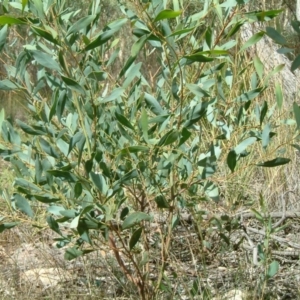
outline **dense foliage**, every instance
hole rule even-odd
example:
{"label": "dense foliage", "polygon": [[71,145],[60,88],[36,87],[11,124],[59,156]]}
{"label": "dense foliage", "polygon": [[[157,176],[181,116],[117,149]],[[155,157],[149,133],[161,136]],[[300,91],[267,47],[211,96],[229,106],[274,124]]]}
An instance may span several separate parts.
{"label": "dense foliage", "polygon": [[[63,0],[31,0],[1,4],[4,13],[0,18],[0,48],[8,53],[7,39],[13,35],[18,43],[25,42],[18,53],[12,53],[14,64],[5,66],[6,78],[0,81],[0,89],[17,92],[25,98],[29,116],[28,122],[16,121],[23,134],[1,114],[1,132],[3,140],[0,151],[2,156],[11,163],[15,172],[14,195],[3,194],[13,209],[21,211],[34,220],[36,216],[35,204],[40,201],[47,212],[47,224],[60,236],[56,239],[58,248],[67,246],[65,258],[69,260],[98,249],[97,242],[106,243],[112,250],[123,274],[138,287],[140,295],[144,299],[164,288],[164,273],[169,257],[172,233],[181,220],[182,210],[188,212],[194,221],[201,222],[202,203],[223,201],[220,183],[248,167],[276,167],[290,162],[281,154],[282,147],[268,151],[280,121],[273,117],[274,111],[282,108],[282,91],[278,85],[275,104],[261,100],[271,78],[283,66],[277,66],[267,75],[259,58],[253,55],[253,64],[243,65],[248,49],[267,34],[276,42],[281,43],[281,35],[273,28],[258,32],[241,46],[238,36],[244,23],[267,22],[280,14],[280,10],[245,12],[246,0],[220,1],[199,1],[197,13],[191,13],[183,1],[146,1],[118,4],[124,17],[100,26],[103,14],[100,0],[92,0],[85,15],[69,8]],[[155,253],[149,244],[149,223],[156,223],[160,214],[164,216],[164,223],[159,232],[161,269],[156,284],[150,284],[148,266]],[[260,146],[265,152],[264,161],[252,154]],[[300,128],[300,109],[294,104],[296,122]],[[130,55],[124,58],[122,43],[131,48]],[[251,72],[249,83],[241,80],[245,72]],[[2,230],[12,227],[17,223],[2,223]],[[221,229],[222,223],[226,219],[218,221]],[[127,262],[132,264],[130,271]],[[28,37],[23,39],[20,33]]]}

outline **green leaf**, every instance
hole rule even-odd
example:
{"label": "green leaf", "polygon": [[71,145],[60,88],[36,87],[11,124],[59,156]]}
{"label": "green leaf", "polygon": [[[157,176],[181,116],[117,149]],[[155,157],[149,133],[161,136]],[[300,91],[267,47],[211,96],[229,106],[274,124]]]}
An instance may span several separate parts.
{"label": "green leaf", "polygon": [[37,63],[47,68],[55,70],[59,72],[61,71],[61,69],[59,65],[50,55],[38,50],[30,50],[29,52],[32,54]]}
{"label": "green leaf", "polygon": [[149,147],[145,146],[130,146],[128,147],[123,149],[119,152],[123,155],[126,155],[130,153],[147,152],[149,151]]}
{"label": "green leaf", "polygon": [[4,230],[13,228],[14,227],[20,223],[18,222],[13,222],[9,223],[4,223],[0,224],[0,232],[1,234]]}
{"label": "green leaf", "polygon": [[255,209],[251,209],[251,210],[254,214],[256,219],[262,223],[263,224],[264,223],[264,219],[262,215]]}
{"label": "green leaf", "polygon": [[102,81],[106,80],[108,76],[106,72],[101,71],[95,72],[97,71],[94,71],[88,74],[90,75],[86,76],[91,79],[93,79],[97,81]]}
{"label": "green leaf", "polygon": [[214,60],[214,58],[205,56],[206,55],[196,53],[195,54],[189,55],[184,56],[184,58],[185,58],[194,62],[210,62]]}
{"label": "green leaf", "polygon": [[78,92],[79,93],[85,95],[83,94],[87,94],[86,93],[83,87],[74,80],[72,79],[61,75],[61,77],[65,84],[71,89]]}
{"label": "green leaf", "polygon": [[144,140],[147,142],[148,142],[148,115],[145,109],[143,107],[142,111],[140,121],[141,126]]}
{"label": "green leaf", "polygon": [[236,166],[237,160],[237,155],[235,151],[233,150],[232,150],[228,153],[227,160],[227,164],[231,171],[233,173]]}
{"label": "green leaf", "polygon": [[8,90],[6,91],[14,90],[18,89],[18,86],[13,82],[7,79],[3,79],[5,80],[1,80],[0,83],[0,90]]}
{"label": "green leaf", "polygon": [[155,115],[161,115],[165,113],[164,111],[157,100],[151,95],[147,93],[145,93],[145,97],[144,97],[147,104],[147,105]]}
{"label": "green leaf", "polygon": [[41,131],[37,130],[36,130],[30,126],[19,120],[16,121],[17,123],[25,133],[32,135],[44,135],[45,133]]}
{"label": "green leaf", "polygon": [[183,12],[179,11],[175,11],[168,9],[164,10],[163,10],[158,13],[158,15],[154,18],[153,22],[157,22],[161,20],[175,18],[179,16]]}
{"label": "green leaf", "polygon": [[46,220],[49,226],[52,230],[60,235],[62,235],[62,234],[60,230],[59,226],[55,219],[51,216],[47,216]]}
{"label": "green leaf", "polygon": [[263,21],[268,21],[274,18],[280,14],[282,11],[283,13],[283,9],[278,10],[262,11],[261,10],[257,11],[253,11],[246,13],[245,12],[245,16],[250,18],[256,21],[265,22]]}
{"label": "green leaf", "polygon": [[50,203],[57,202],[61,200],[60,198],[53,197],[52,195],[48,194],[39,195],[37,194],[32,194],[32,196],[36,198],[39,202],[46,203]]}
{"label": "green leaf", "polygon": [[136,41],[133,45],[131,49],[131,57],[135,58],[138,55],[145,44],[148,38],[148,35],[145,35],[143,36]]}
{"label": "green leaf", "polygon": [[108,187],[105,179],[103,175],[101,174],[97,174],[93,172],[90,172],[90,176],[93,182],[100,192],[104,195],[106,195],[107,191],[108,191]]}
{"label": "green leaf", "polygon": [[271,27],[266,27],[266,32],[269,37],[273,39],[276,43],[281,44],[286,44],[286,41],[284,37],[275,29]]}
{"label": "green leaf", "polygon": [[163,195],[160,195],[156,196],[154,200],[155,200],[156,203],[158,208],[168,208],[170,207],[168,203]]}
{"label": "green leaf", "polygon": [[179,142],[178,147],[182,145],[184,143],[190,138],[191,134],[191,132],[189,132],[184,126],[181,133],[181,137]]}
{"label": "green leaf", "polygon": [[127,120],[125,116],[120,114],[116,112],[115,115],[117,119],[120,123],[126,127],[131,129],[134,130],[134,128],[131,123]]}
{"label": "green leaf", "polygon": [[216,185],[212,182],[208,181],[205,185],[204,187],[204,191],[206,195],[214,201],[217,202],[220,200],[219,195],[219,189],[217,185]]}
{"label": "green leaf", "polygon": [[101,34],[87,46],[85,48],[83,51],[84,52],[90,50],[91,50],[104,44],[109,40],[113,37],[112,36],[120,29],[110,29]]}
{"label": "green leaf", "polygon": [[299,69],[300,63],[300,55],[298,55],[293,62],[291,66],[291,70],[292,72],[296,70],[298,67]]}
{"label": "green leaf", "polygon": [[57,152],[49,143],[50,142],[48,142],[42,138],[39,138],[40,145],[43,151],[49,155],[55,158],[59,158],[59,154]]}
{"label": "green leaf", "polygon": [[130,228],[139,223],[142,221],[150,221],[152,217],[147,214],[142,212],[134,212],[128,216],[124,221],[122,225],[122,230]]}
{"label": "green leaf", "polygon": [[132,250],[139,240],[141,236],[141,234],[143,230],[143,228],[141,227],[139,228],[135,231],[134,232],[131,237],[129,242],[129,246],[130,250]]}
{"label": "green leaf", "polygon": [[22,0],[22,15],[24,12],[24,10],[27,4],[28,4],[28,0]]}
{"label": "green leaf", "polygon": [[73,33],[76,33],[84,29],[85,31],[88,25],[89,26],[93,21],[96,17],[96,15],[90,15],[85,17],[84,17],[75,22],[68,30],[66,35],[68,36]]}
{"label": "green leaf", "polygon": [[20,187],[29,191],[41,192],[42,191],[41,188],[34,184],[22,178],[16,178],[14,181],[13,186],[15,186]]}
{"label": "green leaf", "polygon": [[16,207],[22,212],[31,218],[35,217],[34,216],[34,214],[29,203],[28,203],[27,199],[26,199],[22,196],[18,194],[15,194],[13,197],[15,201]]}
{"label": "green leaf", "polygon": [[115,88],[110,95],[107,96],[98,102],[102,103],[106,103],[119,99],[122,95],[123,97],[124,92],[124,88]]}
{"label": "green leaf", "polygon": [[241,95],[234,99],[234,101],[242,102],[247,101],[253,100],[255,98],[265,89],[262,87],[260,88],[258,88],[245,93]]}
{"label": "green leaf", "polygon": [[260,124],[261,126],[263,122],[265,117],[268,110],[268,104],[265,100],[264,102],[261,109],[260,116]]}
{"label": "green leaf", "polygon": [[50,32],[40,28],[41,27],[31,26],[31,30],[37,35],[43,38],[48,41],[57,45],[61,45],[60,44],[53,36],[51,32],[50,34]]}
{"label": "green leaf", "polygon": [[257,164],[256,164],[257,166],[266,167],[275,167],[289,163],[291,160],[287,158],[283,158],[280,157],[276,158],[272,160]]}
{"label": "green leaf", "polygon": [[74,194],[76,199],[81,195],[83,190],[82,185],[80,182],[76,182],[74,189]]}
{"label": "green leaf", "polygon": [[25,24],[28,23],[24,20],[26,19],[21,18],[17,18],[10,16],[6,15],[2,15],[1,17],[0,15],[0,25],[12,25]]}
{"label": "green leaf", "polygon": [[270,278],[274,277],[278,272],[279,268],[279,263],[277,261],[273,261],[268,267],[267,273],[267,277]]}
{"label": "green leaf", "polygon": [[72,248],[68,248],[65,253],[64,256],[65,259],[69,261],[70,261],[78,257],[82,256],[83,252],[83,251],[76,249],[78,248],[73,247]]}
{"label": "green leaf", "polygon": [[255,69],[261,81],[263,79],[264,67],[264,66],[259,57],[257,56],[256,55],[253,59]]}
{"label": "green leaf", "polygon": [[256,137],[250,137],[244,140],[237,146],[236,146],[234,150],[237,155],[238,155],[245,151],[247,147],[251,145],[258,140],[257,139]]}
{"label": "green leaf", "polygon": [[78,179],[75,175],[70,172],[66,171],[54,170],[47,170],[47,174],[48,173],[54,176],[55,177],[61,178],[68,181],[69,182],[77,182],[78,180]]}
{"label": "green leaf", "polygon": [[270,136],[271,128],[269,124],[266,124],[264,127],[262,134],[262,145],[264,149],[266,149],[270,141]]}
{"label": "green leaf", "polygon": [[0,31],[0,53],[1,51],[5,45],[6,44],[8,29],[7,31],[8,27],[7,25],[6,25],[2,27]]}
{"label": "green leaf", "polygon": [[297,125],[297,130],[300,130],[300,108],[297,103],[294,102],[293,105],[293,109]]}
{"label": "green leaf", "polygon": [[166,146],[171,144],[177,141],[179,137],[179,132],[173,129],[172,130],[165,134],[160,140],[158,144],[159,148],[161,146]]}
{"label": "green leaf", "polygon": [[252,46],[261,40],[261,39],[265,34],[266,33],[262,31],[260,32],[259,32],[253,35],[241,48],[239,52],[242,52],[248,48]]}
{"label": "green leaf", "polygon": [[280,84],[276,83],[275,88],[276,101],[278,109],[280,110],[282,108],[283,100],[283,96],[282,89]]}

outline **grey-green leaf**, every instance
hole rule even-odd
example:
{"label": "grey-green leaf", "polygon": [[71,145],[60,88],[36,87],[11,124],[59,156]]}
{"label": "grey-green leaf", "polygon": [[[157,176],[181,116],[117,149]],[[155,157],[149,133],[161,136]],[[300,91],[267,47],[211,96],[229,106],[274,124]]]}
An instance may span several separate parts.
{"label": "grey-green leaf", "polygon": [[14,197],[15,202],[16,206],[20,211],[24,213],[28,216],[32,218],[33,218],[34,214],[29,203],[26,198],[18,194],[15,194]]}
{"label": "grey-green leaf", "polygon": [[151,220],[151,216],[145,213],[141,212],[134,212],[128,216],[127,217],[124,221],[122,225],[122,228],[123,230],[132,227],[142,221],[149,221]]}
{"label": "grey-green leaf", "polygon": [[141,236],[141,234],[143,230],[143,228],[141,227],[137,229],[132,235],[129,242],[129,247],[131,251],[132,249],[135,245],[136,245],[139,240]]}
{"label": "grey-green leaf", "polygon": [[272,160],[267,161],[262,163],[256,164],[257,166],[266,167],[275,167],[289,163],[291,160],[287,158],[277,157],[279,158],[276,158]]}
{"label": "grey-green leaf", "polygon": [[47,68],[55,70],[59,72],[61,71],[61,69],[58,63],[48,54],[38,50],[31,50],[30,52],[33,56],[37,63]]}

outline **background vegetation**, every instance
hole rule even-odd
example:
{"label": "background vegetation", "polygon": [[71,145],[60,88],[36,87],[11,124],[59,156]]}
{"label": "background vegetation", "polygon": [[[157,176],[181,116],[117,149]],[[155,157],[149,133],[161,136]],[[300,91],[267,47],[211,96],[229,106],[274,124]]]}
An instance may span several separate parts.
{"label": "background vegetation", "polygon": [[[267,65],[255,51],[255,45],[264,41],[278,45],[279,52],[288,57],[293,72],[300,66],[297,45],[299,26],[292,13],[293,2],[272,3],[241,1],[90,1],[89,5],[72,1],[24,1],[2,2],[0,21],[0,47],[2,52],[1,97],[9,100],[0,117],[2,139],[0,152],[3,158],[2,210],[1,229],[3,240],[18,237],[21,243],[45,244],[45,238],[55,241],[55,247],[63,249],[65,261],[83,260],[81,267],[88,290],[84,295],[91,298],[101,290],[104,296],[149,299],[211,299],[217,296],[229,299],[228,292],[241,293],[245,299],[270,299],[277,295],[299,297],[297,283],[292,287],[280,280],[285,268],[281,266],[285,256],[292,257],[292,264],[297,264],[299,246],[294,233],[297,229],[298,164],[297,157],[300,122],[300,109],[296,102],[298,95],[287,96],[278,76],[284,65]],[[55,293],[77,297],[70,288],[61,287],[58,291],[47,289],[46,295],[56,297]],[[243,39],[243,29],[252,26],[257,30],[251,38]],[[108,288],[103,276],[109,276],[113,287]],[[289,233],[296,241],[284,237]]]}

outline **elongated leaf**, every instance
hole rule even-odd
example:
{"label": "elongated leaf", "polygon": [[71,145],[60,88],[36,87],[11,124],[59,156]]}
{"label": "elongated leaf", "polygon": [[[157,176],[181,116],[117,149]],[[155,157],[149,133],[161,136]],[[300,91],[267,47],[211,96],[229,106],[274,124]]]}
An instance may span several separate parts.
{"label": "elongated leaf", "polygon": [[0,34],[0,53],[1,51],[5,45],[6,43],[7,36],[8,30],[7,31],[8,27],[6,24],[5,27],[4,25],[2,29],[1,27]]}
{"label": "elongated leaf", "polygon": [[296,120],[297,126],[297,130],[300,130],[300,108],[297,103],[294,102],[293,104],[293,108],[294,114]]}
{"label": "elongated leaf", "polygon": [[219,193],[219,189],[217,185],[214,183],[209,181],[205,184],[204,189],[204,191],[206,195],[214,201],[217,202],[220,200]]}
{"label": "elongated leaf", "polygon": [[46,134],[42,131],[36,130],[30,126],[19,120],[17,120],[17,123],[25,133],[32,135],[43,135]]}
{"label": "elongated leaf", "polygon": [[65,253],[64,256],[65,259],[69,261],[74,259],[83,255],[83,251],[76,249],[78,248],[72,247],[74,248],[68,248]]}
{"label": "elongated leaf", "polygon": [[62,79],[67,86],[71,89],[75,91],[76,91],[81,94],[85,94],[86,93],[83,87],[74,80],[70,78],[63,76],[61,76]]}
{"label": "elongated leaf", "polygon": [[155,200],[156,203],[158,208],[169,208],[170,206],[169,204],[163,195],[158,195],[160,196],[156,196],[154,200]]}
{"label": "elongated leaf", "polygon": [[233,150],[232,150],[228,153],[227,160],[227,164],[231,171],[233,173],[236,166],[237,160],[237,155],[235,151]]}
{"label": "elongated leaf", "polygon": [[47,68],[55,70],[60,72],[61,70],[61,69],[58,63],[48,54],[38,50],[31,50],[30,52],[33,56],[37,63]]}
{"label": "elongated leaf", "polygon": [[147,104],[151,110],[155,115],[160,115],[164,114],[164,111],[157,100],[151,95],[147,93],[145,93],[145,100]]}
{"label": "elongated leaf", "polygon": [[143,134],[143,137],[147,143],[148,141],[148,116],[146,111],[143,107],[140,120],[140,122]]}
{"label": "elongated leaf", "polygon": [[270,141],[270,136],[271,128],[269,124],[266,124],[264,127],[262,134],[262,145],[264,149],[266,149]]}
{"label": "elongated leaf", "polygon": [[14,181],[13,185],[19,187],[20,187],[33,192],[35,191],[36,192],[40,192],[41,190],[41,188],[34,184],[22,178],[16,178]]}
{"label": "elongated leaf", "polygon": [[137,229],[132,235],[129,242],[129,247],[131,251],[132,249],[135,245],[136,245],[140,238],[143,230],[143,228],[141,227]]}
{"label": "elongated leaf", "polygon": [[41,147],[44,152],[51,156],[55,158],[59,158],[59,156],[58,152],[54,149],[55,148],[50,145],[51,144],[42,138],[39,138],[40,144]]}
{"label": "elongated leaf", "polygon": [[14,83],[11,81],[7,79],[3,79],[5,80],[1,80],[0,83],[0,90],[8,90],[6,91],[14,90],[18,89],[18,86]]}
{"label": "elongated leaf", "polygon": [[151,218],[148,214],[141,212],[133,212],[133,213],[128,216],[127,216],[122,225],[122,230],[130,228],[142,221],[150,221],[151,219]]}
{"label": "elongated leaf", "polygon": [[257,164],[256,164],[257,166],[266,167],[275,167],[286,164],[290,162],[290,159],[286,158],[283,158],[279,157],[277,158],[276,158],[272,160]]}
{"label": "elongated leaf", "polygon": [[62,235],[61,231],[60,230],[59,226],[55,219],[51,216],[47,216],[47,219],[46,220],[49,226],[52,230],[60,235]]}
{"label": "elongated leaf", "polygon": [[67,36],[68,36],[73,33],[76,33],[82,30],[85,30],[87,26],[91,24],[96,17],[96,15],[91,15],[84,17],[80,19],[76,22],[69,28],[67,32]]}
{"label": "elongated leaf", "polygon": [[291,66],[291,70],[292,72],[296,70],[296,69],[300,67],[300,55],[298,55],[293,62]]}
{"label": "elongated leaf", "polygon": [[143,36],[136,41],[133,45],[131,49],[131,57],[137,57],[137,55],[138,55],[145,44],[148,38],[148,35],[145,35]]}
{"label": "elongated leaf", "polygon": [[54,170],[47,170],[47,172],[55,177],[61,178],[70,182],[77,182],[78,180],[78,179],[75,175],[70,172],[66,171]]}
{"label": "elongated leaf", "polygon": [[280,84],[276,83],[275,88],[276,101],[278,109],[280,110],[282,108],[283,100],[283,96],[282,89]]}
{"label": "elongated leaf", "polygon": [[253,60],[255,69],[261,81],[263,79],[264,67],[259,57],[257,56],[255,56]]}
{"label": "elongated leaf", "polygon": [[123,97],[124,89],[122,88],[117,88],[113,90],[112,93],[101,100],[98,102],[103,103],[105,103],[113,101],[120,98],[122,95]]}
{"label": "elongated leaf", "polygon": [[171,144],[177,141],[179,137],[179,135],[178,131],[174,130],[172,130],[170,131],[163,136],[160,140],[158,144],[158,146],[166,146]]}
{"label": "elongated leaf", "polygon": [[31,26],[31,30],[37,35],[45,39],[50,42],[58,45],[60,44],[57,39],[53,37],[52,33],[43,29],[42,29],[39,27],[35,26]]}
{"label": "elongated leaf", "polygon": [[268,267],[267,273],[267,277],[270,278],[274,277],[278,272],[279,268],[279,263],[277,261],[273,261]]}
{"label": "elongated leaf", "polygon": [[253,100],[255,98],[265,89],[262,87],[260,88],[258,88],[245,93],[241,95],[234,99],[234,101],[242,102],[247,101]]}
{"label": "elongated leaf", "polygon": [[241,48],[239,52],[241,52],[252,46],[261,40],[261,38],[266,34],[262,31],[258,33],[257,33],[250,38]]}
{"label": "elongated leaf", "polygon": [[269,37],[273,39],[276,43],[281,44],[286,44],[286,40],[285,39],[277,30],[272,27],[266,27],[266,32]]}
{"label": "elongated leaf", "polygon": [[256,137],[250,137],[244,140],[237,146],[236,146],[234,150],[237,155],[241,154],[244,150],[246,150],[247,147],[251,145],[258,140],[257,139]]}
{"label": "elongated leaf", "polygon": [[93,182],[100,192],[104,195],[106,195],[107,191],[108,191],[108,187],[105,179],[103,175],[101,174],[97,174],[93,172],[90,172],[90,176]]}
{"label": "elongated leaf", "polygon": [[149,151],[149,148],[145,146],[130,146],[121,150],[121,154],[125,155],[129,153],[132,153],[145,152]]}
{"label": "elongated leaf", "polygon": [[51,203],[56,202],[61,200],[60,198],[54,197],[52,196],[54,195],[46,194],[40,195],[36,194],[32,194],[32,196],[33,196],[39,201],[43,203]]}
{"label": "elongated leaf", "polygon": [[18,194],[15,194],[14,197],[15,203],[17,208],[22,212],[28,216],[32,218],[34,217],[34,214],[28,201],[22,196]]}
{"label": "elongated leaf", "polygon": [[130,122],[126,119],[126,117],[116,112],[115,115],[117,119],[120,123],[126,127],[131,129],[134,130],[134,128]]}
{"label": "elongated leaf", "polygon": [[183,12],[179,11],[174,11],[169,9],[165,9],[167,10],[160,11],[156,17],[155,16],[154,22],[157,22],[161,20],[175,18],[179,16]]}
{"label": "elongated leaf", "polygon": [[98,81],[102,81],[106,80],[108,76],[107,73],[102,71],[96,72],[92,71],[94,72],[89,73],[88,78],[90,78]]}
{"label": "elongated leaf", "polygon": [[2,15],[1,17],[0,15],[0,25],[12,25],[25,24],[28,23],[24,20],[26,19],[21,18],[17,18],[10,16],[6,15]]}
{"label": "elongated leaf", "polygon": [[14,227],[18,225],[20,223],[18,222],[12,222],[10,223],[4,223],[0,224],[0,232],[1,234],[4,230],[13,228]]}
{"label": "elongated leaf", "polygon": [[87,46],[85,48],[83,51],[86,51],[91,50],[104,44],[113,37],[113,35],[119,30],[117,29],[110,29],[101,34]]}
{"label": "elongated leaf", "polygon": [[210,62],[214,60],[214,58],[205,56],[206,55],[200,54],[194,53],[196,54],[188,55],[187,55],[183,57],[194,62]]}

